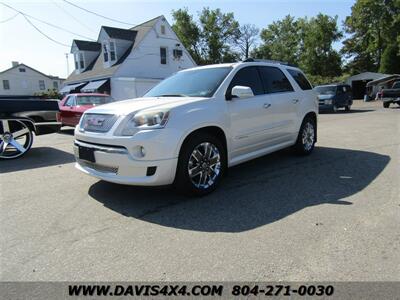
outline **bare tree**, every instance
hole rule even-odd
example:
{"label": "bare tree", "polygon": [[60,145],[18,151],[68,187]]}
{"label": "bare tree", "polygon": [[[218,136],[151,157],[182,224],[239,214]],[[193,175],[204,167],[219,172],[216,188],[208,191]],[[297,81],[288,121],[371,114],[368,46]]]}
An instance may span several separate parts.
{"label": "bare tree", "polygon": [[251,49],[256,45],[258,38],[259,30],[255,25],[251,24],[245,24],[240,27],[240,35],[238,40],[237,41],[237,45],[240,49],[241,55],[245,59],[249,58],[249,54]]}

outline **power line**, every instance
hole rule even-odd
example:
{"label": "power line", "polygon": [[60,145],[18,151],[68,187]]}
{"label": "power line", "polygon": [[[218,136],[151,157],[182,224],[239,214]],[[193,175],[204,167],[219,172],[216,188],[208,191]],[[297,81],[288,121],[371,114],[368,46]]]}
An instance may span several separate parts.
{"label": "power line", "polygon": [[20,14],[18,13],[16,13],[16,14],[9,18],[2,21],[0,21],[0,23],[5,23],[12,20],[13,19]]}
{"label": "power line", "polygon": [[16,9],[9,5],[2,2],[0,2],[0,4],[1,4],[17,12],[25,17],[25,19],[30,18],[47,25],[55,28],[69,33],[80,37],[94,41],[94,39],[84,36],[74,32],[70,31],[69,30],[53,24],[42,20],[30,15]]}
{"label": "power line", "polygon": [[52,0],[52,3],[65,13],[67,15],[73,19],[78,23],[87,29],[92,32],[96,32],[88,26],[82,22],[72,14],[70,13],[61,6],[54,0]]}
{"label": "power line", "polygon": [[132,24],[130,23],[124,22],[111,18],[108,17],[97,13],[89,10],[85,8],[79,6],[71,2],[66,0],[61,0],[77,8],[92,14],[105,19],[115,22],[127,25],[133,26],[136,24]]}
{"label": "power line", "polygon": [[23,14],[23,16],[28,23],[32,26],[40,33],[48,39],[58,44],[69,48],[71,46],[62,43],[56,40],[55,40],[49,36],[47,35],[43,32],[29,20],[29,18]]}

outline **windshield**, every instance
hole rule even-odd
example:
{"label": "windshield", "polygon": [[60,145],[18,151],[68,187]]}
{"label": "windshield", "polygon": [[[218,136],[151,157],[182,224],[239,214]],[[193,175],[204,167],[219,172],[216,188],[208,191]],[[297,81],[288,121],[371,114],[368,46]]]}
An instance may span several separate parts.
{"label": "windshield", "polygon": [[317,86],[315,89],[318,94],[323,95],[332,95],[336,94],[336,86]]}
{"label": "windshield", "polygon": [[147,93],[143,97],[211,97],[227,75],[232,69],[231,67],[219,67],[215,68],[209,68],[189,70],[177,73],[166,79],[161,82]]}
{"label": "windshield", "polygon": [[109,96],[78,96],[77,99],[77,105],[99,105],[112,102],[112,98]]}

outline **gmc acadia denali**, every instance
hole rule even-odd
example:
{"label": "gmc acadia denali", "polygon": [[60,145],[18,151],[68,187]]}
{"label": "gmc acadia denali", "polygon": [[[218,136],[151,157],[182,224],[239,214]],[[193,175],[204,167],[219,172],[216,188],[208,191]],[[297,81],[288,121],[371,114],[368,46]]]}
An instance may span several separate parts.
{"label": "gmc acadia denali", "polygon": [[83,172],[106,181],[123,184],[150,186],[174,184],[180,190],[193,195],[203,195],[214,190],[222,178],[227,168],[286,147],[292,146],[299,153],[305,155],[312,153],[317,137],[317,125],[318,103],[317,96],[303,73],[297,68],[273,61],[258,61],[250,59],[244,62],[203,66],[181,71],[166,79],[153,88],[144,97],[104,105],[86,111],[75,130],[74,150],[77,162],[76,167]]}

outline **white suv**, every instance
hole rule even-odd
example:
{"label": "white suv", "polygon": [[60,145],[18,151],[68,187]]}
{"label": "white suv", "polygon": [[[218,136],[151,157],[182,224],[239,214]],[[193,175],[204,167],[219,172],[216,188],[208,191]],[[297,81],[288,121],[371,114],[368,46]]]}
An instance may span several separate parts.
{"label": "white suv", "polygon": [[204,66],[181,71],[166,79],[151,90],[142,98],[113,103],[87,110],[75,130],[75,141],[74,148],[77,162],[76,167],[83,172],[106,181],[123,184],[149,186],[174,184],[181,190],[194,195],[202,195],[214,190],[224,174],[227,168],[283,148],[291,146],[300,154],[309,154],[313,150],[317,135],[317,122],[318,106],[317,97],[308,81],[299,69],[276,62],[265,62],[249,60],[245,62]]}

